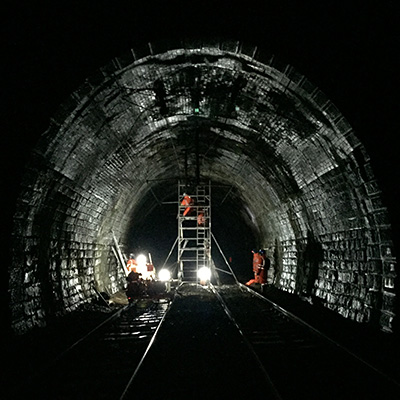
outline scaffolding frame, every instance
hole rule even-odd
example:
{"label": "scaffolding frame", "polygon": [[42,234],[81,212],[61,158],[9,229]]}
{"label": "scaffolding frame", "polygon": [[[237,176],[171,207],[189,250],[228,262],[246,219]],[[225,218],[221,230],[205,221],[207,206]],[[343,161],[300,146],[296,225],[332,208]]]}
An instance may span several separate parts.
{"label": "scaffolding frame", "polygon": [[[213,271],[213,267],[211,255],[211,185],[210,181],[203,183],[199,183],[194,187],[189,189],[186,185],[178,181],[178,261],[178,280],[196,282],[198,281],[198,270],[202,267],[206,267]],[[188,207],[192,210],[186,216],[184,213],[188,206],[181,203],[185,194],[189,195],[192,199],[194,203]]]}

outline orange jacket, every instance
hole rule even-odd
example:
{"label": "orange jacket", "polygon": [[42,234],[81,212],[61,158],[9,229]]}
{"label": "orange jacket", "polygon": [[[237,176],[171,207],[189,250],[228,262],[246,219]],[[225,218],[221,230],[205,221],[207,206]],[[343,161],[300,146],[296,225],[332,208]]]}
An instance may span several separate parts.
{"label": "orange jacket", "polygon": [[127,262],[127,270],[130,272],[137,272],[137,263],[135,259],[129,259]]}
{"label": "orange jacket", "polygon": [[202,212],[198,215],[197,219],[198,225],[200,225],[201,226],[205,224],[205,220],[204,213]]}
{"label": "orange jacket", "polygon": [[253,271],[254,273],[258,273],[260,267],[263,266],[263,257],[258,253],[254,253],[253,256]]}
{"label": "orange jacket", "polygon": [[192,208],[189,206],[193,205],[194,201],[193,200],[190,196],[187,195],[186,194],[181,202],[181,205],[184,206],[185,206],[185,210],[183,214],[185,216],[190,212]]}

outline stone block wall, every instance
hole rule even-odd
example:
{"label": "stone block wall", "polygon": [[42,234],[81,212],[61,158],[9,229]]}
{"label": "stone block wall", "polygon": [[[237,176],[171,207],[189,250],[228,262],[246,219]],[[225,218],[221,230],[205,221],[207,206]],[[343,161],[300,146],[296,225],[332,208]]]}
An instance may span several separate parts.
{"label": "stone block wall", "polygon": [[294,293],[296,288],[297,259],[297,254],[296,239],[290,240],[285,240],[281,242],[282,256],[282,270],[279,281],[278,285],[285,290],[291,293]]}
{"label": "stone block wall", "polygon": [[[372,274],[368,268],[367,253],[367,242],[365,233],[362,229],[354,230],[325,235],[321,237],[324,254],[324,259],[320,268],[316,285],[315,295],[321,299],[327,307],[347,317],[360,322],[368,322],[371,317],[371,308],[367,303],[367,294],[380,291],[380,286],[381,274]],[[374,304],[374,309],[378,308],[378,304]]]}
{"label": "stone block wall", "polygon": [[[284,290],[298,295],[315,297],[320,303],[345,317],[361,323],[371,323],[379,326],[385,331],[392,332],[392,325],[395,314],[395,301],[394,280],[396,276],[396,261],[392,254],[390,245],[385,247],[385,254],[381,255],[382,242],[377,243],[373,240],[380,233],[365,229],[354,229],[334,233],[321,235],[318,239],[323,251],[323,257],[318,263],[318,270],[316,276],[312,278],[313,283],[311,292],[307,293],[306,286],[298,281],[301,270],[300,263],[304,262],[305,245],[308,239],[298,240],[294,239],[281,241],[280,245],[282,253],[282,268],[279,281],[275,283]],[[306,268],[303,275],[306,281],[311,270]]]}
{"label": "stone block wall", "polygon": [[24,181],[18,204],[18,210],[14,218],[15,224],[13,238],[12,264],[9,271],[10,277],[11,315],[13,329],[20,334],[36,326],[45,326],[50,319],[74,310],[84,303],[90,302],[97,297],[96,290],[113,293],[122,288],[125,282],[125,274],[117,263],[111,248],[112,244],[108,237],[102,238],[99,234],[101,220],[105,213],[100,203],[88,193],[79,190],[69,179],[53,170],[48,170],[44,173],[37,170],[32,165],[28,175],[31,180]]}
{"label": "stone block wall", "polygon": [[[12,302],[12,313],[13,327],[16,332],[22,333],[35,326],[45,326],[49,318],[59,316],[74,310],[82,304],[93,301],[97,296],[95,289],[111,294],[123,288],[125,275],[118,265],[110,246],[102,244],[78,242],[58,241],[52,240],[49,264],[45,266],[39,266],[37,239],[33,238],[25,238],[26,247],[24,251],[14,258],[14,263],[10,278]],[[42,279],[43,274],[39,271],[43,267],[47,268],[46,277]]]}

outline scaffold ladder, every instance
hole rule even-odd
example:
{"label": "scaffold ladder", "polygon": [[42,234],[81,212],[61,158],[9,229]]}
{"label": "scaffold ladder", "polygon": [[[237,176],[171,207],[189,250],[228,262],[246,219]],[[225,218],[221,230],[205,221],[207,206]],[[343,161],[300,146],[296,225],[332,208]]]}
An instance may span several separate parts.
{"label": "scaffold ladder", "polygon": [[[211,186],[210,182],[199,184],[190,188],[178,181],[178,279],[182,281],[192,281],[197,282],[197,276],[198,270],[202,267],[209,267],[212,271],[211,248]],[[182,201],[186,195],[190,197],[193,203],[189,205],[182,204]]]}

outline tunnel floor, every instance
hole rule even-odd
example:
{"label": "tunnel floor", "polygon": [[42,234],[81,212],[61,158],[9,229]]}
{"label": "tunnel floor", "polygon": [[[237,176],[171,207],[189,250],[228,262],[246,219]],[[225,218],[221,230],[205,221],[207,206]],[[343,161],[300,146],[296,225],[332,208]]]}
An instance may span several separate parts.
{"label": "tunnel floor", "polygon": [[343,317],[335,312],[317,303],[311,304],[308,299],[302,299],[299,297],[271,286],[264,291],[264,296],[278,305],[297,316],[350,351],[357,355],[367,362],[375,366],[399,382],[400,382],[400,337],[398,333],[387,333]]}
{"label": "tunnel floor", "polygon": [[[100,303],[85,307],[53,322],[49,327],[36,330],[22,337],[13,337],[6,343],[7,367],[1,387],[4,392],[2,398],[7,398],[8,393],[12,393],[13,385],[21,385],[21,377],[29,377],[32,373],[55,357],[73,343],[107,317],[122,305],[118,305],[111,309]],[[291,312],[344,346],[395,379],[400,381],[400,371],[399,366],[400,350],[399,341],[396,335],[371,330],[367,327],[345,319],[321,306],[317,305],[312,305],[296,296],[272,287],[264,289],[264,296]],[[210,319],[210,323],[213,323],[211,317],[207,313],[202,316]],[[250,379],[251,373],[247,378],[250,385]],[[208,302],[207,296],[202,300]],[[164,379],[168,379],[169,371]]]}

